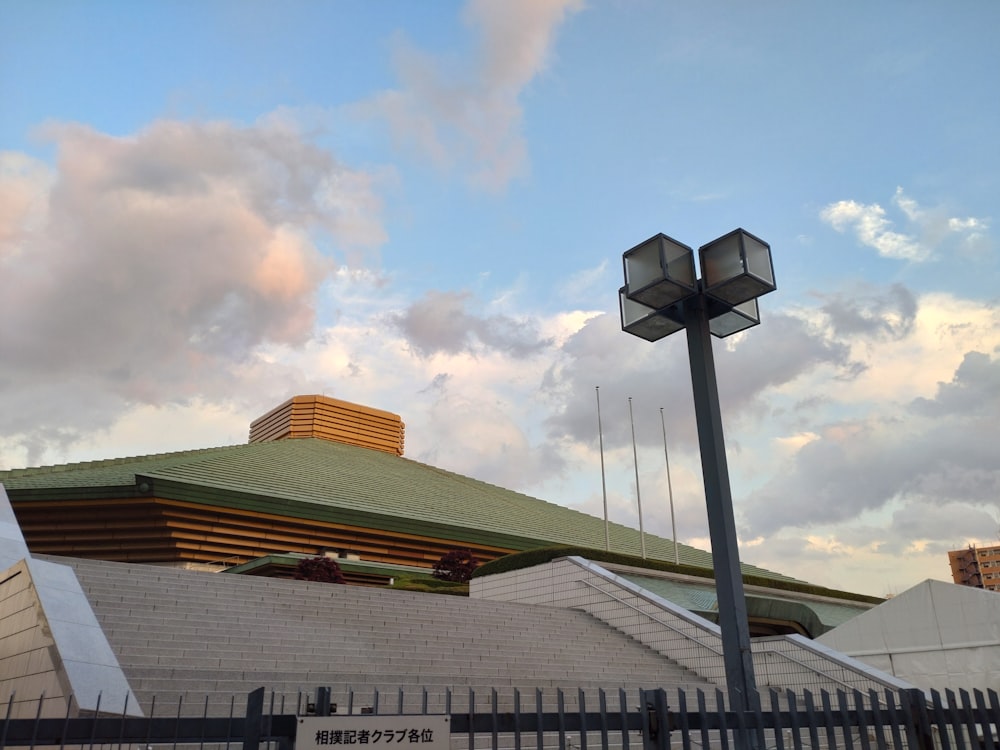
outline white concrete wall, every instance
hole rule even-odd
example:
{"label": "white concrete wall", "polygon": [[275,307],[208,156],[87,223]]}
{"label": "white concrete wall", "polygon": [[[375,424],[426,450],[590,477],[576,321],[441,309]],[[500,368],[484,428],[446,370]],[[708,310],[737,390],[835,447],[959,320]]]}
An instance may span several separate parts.
{"label": "white concrete wall", "polygon": [[0,482],[0,569],[5,569],[30,556],[29,551],[7,495],[4,486]]}
{"label": "white concrete wall", "polygon": [[137,701],[73,571],[69,566],[33,559],[28,551],[5,490],[0,483],[0,565],[5,572],[0,574],[0,710],[4,710],[12,694],[16,694],[18,710],[27,710],[30,717],[36,714],[39,698],[44,695],[44,716],[66,716],[66,698],[72,694],[76,710],[143,715]]}
{"label": "white concrete wall", "polygon": [[64,681],[60,679],[57,654],[54,642],[45,624],[25,560],[0,572],[0,714],[5,713],[12,696],[14,700],[11,714],[13,718],[32,718],[38,713],[38,697],[45,695],[44,716],[65,716],[67,691]]}
{"label": "white concrete wall", "polygon": [[[28,558],[0,572],[0,713],[15,695],[14,711],[18,716],[33,717],[37,714],[39,698],[43,698],[43,716],[60,716],[81,711],[97,711],[116,714],[142,715],[136,699],[73,571],[67,566]],[[73,704],[68,707],[68,699],[72,694]]]}
{"label": "white concrete wall", "polygon": [[[527,569],[476,578],[470,582],[470,597],[581,609],[718,685],[725,686],[721,633],[717,625],[606,570],[598,564],[576,557],[566,557]],[[801,636],[778,636],[753,641],[755,671],[759,688],[835,690],[847,687],[865,690],[884,687],[908,688],[912,685]]]}

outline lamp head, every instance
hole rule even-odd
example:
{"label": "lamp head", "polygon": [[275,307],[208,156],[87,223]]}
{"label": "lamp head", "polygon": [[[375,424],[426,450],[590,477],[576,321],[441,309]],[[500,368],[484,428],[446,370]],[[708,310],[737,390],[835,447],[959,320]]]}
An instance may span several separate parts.
{"label": "lamp head", "polygon": [[678,305],[658,310],[632,300],[626,296],[626,287],[622,287],[619,291],[620,310],[622,330],[649,341],[656,341],[684,328],[683,318]]}
{"label": "lamp head", "polygon": [[767,243],[742,229],[737,229],[699,248],[703,290],[707,295],[731,306],[740,305],[776,289],[770,248]]}
{"label": "lamp head", "polygon": [[654,236],[624,253],[623,258],[626,296],[631,301],[656,310],[661,310],[695,293],[697,285],[692,249],[661,233]]}
{"label": "lamp head", "polygon": [[759,324],[760,320],[758,306],[756,298],[740,304],[731,306],[708,297],[709,331],[718,338],[724,338]]}

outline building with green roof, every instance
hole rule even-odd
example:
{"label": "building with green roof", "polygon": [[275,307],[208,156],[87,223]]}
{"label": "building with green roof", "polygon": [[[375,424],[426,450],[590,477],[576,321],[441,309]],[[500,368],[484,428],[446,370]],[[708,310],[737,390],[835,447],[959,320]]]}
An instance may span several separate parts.
{"label": "building with green roof", "polygon": [[[292,559],[320,554],[340,557],[349,582],[367,584],[387,583],[395,574],[428,571],[447,551],[465,547],[485,563],[512,553],[560,545],[605,550],[605,520],[403,457],[403,423],[397,415],[321,396],[297,396],[252,423],[248,444],[153,455],[3,471],[0,477],[31,553],[113,561],[238,570],[253,575],[287,574]],[[711,572],[711,553],[646,533],[646,557],[653,562],[679,560],[681,567]],[[667,594],[705,615],[712,611],[711,580],[695,584],[678,577]],[[610,523],[610,552],[637,557],[642,546],[638,530]],[[811,588],[794,578],[745,564],[744,573],[757,581]],[[790,605],[777,608],[797,622],[791,629],[803,633],[803,619],[825,620]],[[866,597],[852,597],[853,612],[873,605]]]}

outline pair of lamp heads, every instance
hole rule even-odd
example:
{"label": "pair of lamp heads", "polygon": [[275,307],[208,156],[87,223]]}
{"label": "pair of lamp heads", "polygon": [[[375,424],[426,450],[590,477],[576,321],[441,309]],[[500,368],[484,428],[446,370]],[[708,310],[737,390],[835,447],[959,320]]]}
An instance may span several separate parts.
{"label": "pair of lamp heads", "polygon": [[776,289],[769,244],[742,229],[737,229],[699,248],[698,252],[702,278],[696,276],[693,249],[661,233],[623,253],[625,284],[619,291],[622,330],[650,341],[654,341],[685,328],[686,302],[696,295],[704,295],[711,333],[721,338],[736,333],[759,323],[757,297]]}

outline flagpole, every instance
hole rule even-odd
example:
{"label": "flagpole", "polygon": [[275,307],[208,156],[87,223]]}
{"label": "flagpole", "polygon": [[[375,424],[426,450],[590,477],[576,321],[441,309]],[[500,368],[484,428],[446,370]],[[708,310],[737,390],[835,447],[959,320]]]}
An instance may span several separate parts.
{"label": "flagpole", "polygon": [[663,431],[664,449],[668,487],[668,494],[672,528],[672,537],[674,549],[675,564],[679,564],[679,552],[677,544],[677,535],[672,488],[669,459],[665,426],[664,411],[663,407],[660,407],[661,425]]}
{"label": "flagpole", "polygon": [[595,390],[597,402],[597,409],[600,451],[602,487],[603,498],[606,550],[610,552],[610,537],[607,494],[606,485],[604,453],[599,391],[599,386],[595,386]]}
{"label": "flagpole", "polygon": [[646,548],[644,534],[643,519],[639,481],[639,476],[633,414],[632,405],[632,397],[628,396],[628,403],[631,426],[633,449],[635,471],[637,504],[638,511],[641,552],[641,557],[646,560]]}

